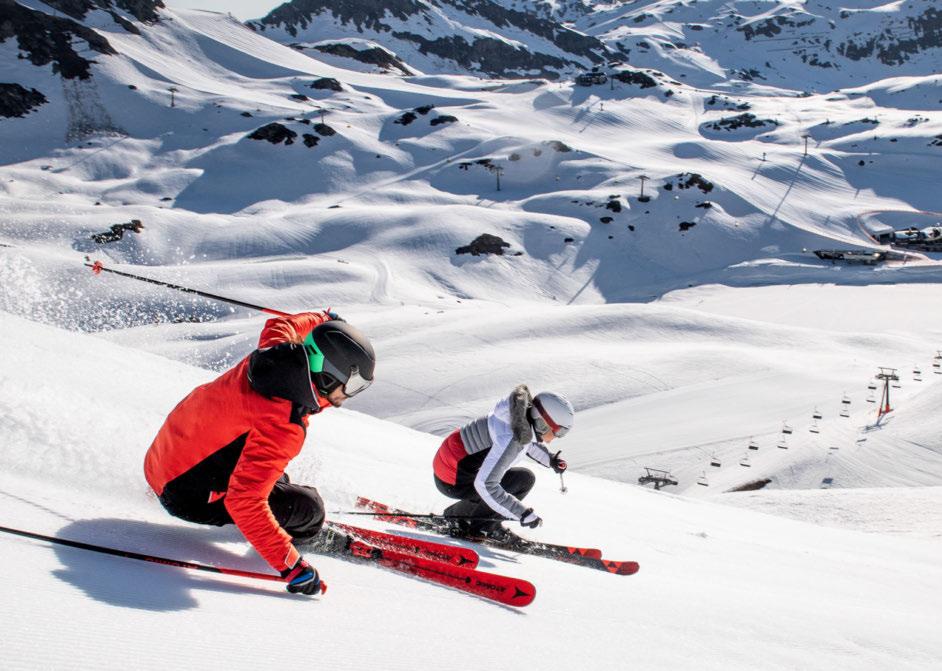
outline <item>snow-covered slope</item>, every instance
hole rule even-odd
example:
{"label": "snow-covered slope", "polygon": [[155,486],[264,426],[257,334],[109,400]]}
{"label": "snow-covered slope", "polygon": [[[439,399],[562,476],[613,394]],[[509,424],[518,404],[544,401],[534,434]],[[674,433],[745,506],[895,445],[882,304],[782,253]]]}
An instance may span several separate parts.
{"label": "snow-covered slope", "polygon": [[[912,534],[897,526],[894,536],[828,528],[681,498],[573,474],[565,498],[558,493],[551,473],[541,472],[531,500],[547,518],[535,537],[601,545],[609,557],[638,559],[644,568],[634,577],[618,577],[554,562],[488,550],[481,559],[487,569],[528,578],[537,585],[538,599],[523,612],[507,609],[393,573],[332,558],[311,557],[330,583],[329,594],[315,600],[287,596],[276,585],[202,575],[0,535],[0,583],[6,606],[1,612],[5,669],[156,667],[210,665],[239,669],[307,662],[330,668],[428,668],[444,663],[456,669],[503,668],[521,663],[558,670],[591,663],[595,668],[620,668],[629,654],[638,668],[746,668],[760,658],[765,669],[832,667],[922,669],[942,652],[933,624],[939,617],[938,541],[910,518]],[[253,570],[266,569],[233,528],[201,528],[170,519],[148,492],[140,470],[143,454],[162,417],[183,394],[210,374],[101,340],[40,325],[6,314],[0,321],[0,346],[13,355],[0,370],[3,440],[0,444],[0,524],[129,550]],[[348,508],[357,492],[421,510],[442,506],[428,475],[437,438],[343,409],[315,418],[305,449],[288,471],[295,480],[316,483],[332,510]],[[938,507],[940,489],[930,488],[900,505]]]}

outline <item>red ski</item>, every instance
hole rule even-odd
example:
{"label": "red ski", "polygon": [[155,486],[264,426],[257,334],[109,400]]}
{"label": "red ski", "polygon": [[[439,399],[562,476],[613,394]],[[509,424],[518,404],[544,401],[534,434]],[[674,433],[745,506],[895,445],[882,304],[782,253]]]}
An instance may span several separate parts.
{"label": "red ski", "polygon": [[471,548],[441,543],[392,534],[335,522],[327,522],[330,527],[355,537],[376,547],[401,552],[422,558],[472,569],[477,567],[479,559],[478,554]]}
{"label": "red ski", "polygon": [[358,560],[372,562],[384,567],[507,605],[518,607],[529,605],[535,597],[536,589],[530,582],[523,580],[429,559],[390,547],[380,547],[355,536],[358,531],[343,529],[344,525],[329,524],[309,546],[313,550],[322,553],[351,557]]}
{"label": "red ski", "polygon": [[[631,575],[639,571],[639,563],[632,561],[605,560],[599,549],[558,545],[518,538],[510,542],[498,543],[491,539],[484,538],[466,539],[501,549],[552,559],[607,572],[617,575]],[[433,514],[418,516],[363,497],[358,497],[356,503],[358,507],[377,513],[376,519],[413,528],[426,530],[448,535],[450,527],[449,521],[443,516]]]}

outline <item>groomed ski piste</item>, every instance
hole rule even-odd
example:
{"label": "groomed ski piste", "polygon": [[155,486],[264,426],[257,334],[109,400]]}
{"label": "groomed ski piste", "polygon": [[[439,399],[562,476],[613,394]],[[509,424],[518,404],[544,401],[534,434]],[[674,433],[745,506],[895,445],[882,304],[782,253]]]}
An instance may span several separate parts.
{"label": "groomed ski piste", "polygon": [[[563,495],[558,476],[532,463],[538,482],[527,500],[546,520],[539,530],[514,530],[537,540],[601,548],[606,558],[639,561],[641,572],[627,577],[482,547],[480,569],[530,580],[538,594],[527,608],[510,608],[377,567],[309,554],[330,588],[321,598],[289,596],[278,583],[186,571],[0,534],[1,649],[3,669],[227,668],[450,669],[929,669],[940,663],[942,516],[942,393],[939,255],[917,253],[873,268],[820,262],[809,249],[878,248],[861,223],[865,212],[895,212],[894,224],[938,222],[938,75],[885,79],[848,89],[805,96],[799,68],[792,89],[739,81],[674,85],[674,95],[560,82],[505,82],[434,73],[395,77],[325,64],[214,12],[160,10],[165,19],[131,35],[101,12],[87,19],[118,51],[96,57],[91,80],[71,82],[19,58],[15,40],[0,42],[0,79],[43,90],[50,102],[25,116],[0,120],[0,525],[157,556],[254,571],[270,570],[235,529],[192,526],[166,515],[143,481],[142,457],[165,416],[185,394],[251,352],[265,317],[86,268],[85,255],[107,266],[287,311],[332,307],[371,336],[379,357],[376,384],[344,407],[312,418],[305,449],[287,470],[294,481],[317,485],[334,520],[401,534],[403,528],[347,515],[359,494],[414,512],[440,512],[447,503],[432,484],[431,457],[446,432],[486,411],[518,382],[567,394],[578,410],[573,433],[554,445],[571,464]],[[730,113],[710,105],[749,102],[757,116],[781,122],[763,130],[713,131],[704,125]],[[874,376],[883,365],[897,370],[889,414],[878,418]],[[483,232],[508,241],[505,257],[454,254]],[[291,146],[246,137],[273,121],[299,133]],[[134,218],[145,228],[105,245],[91,236]],[[659,491],[637,485],[646,468],[663,469],[678,482]],[[335,133],[304,147],[322,106]],[[318,77],[337,77],[343,92],[310,89]],[[436,108],[407,126],[395,121],[428,103]],[[715,186],[679,188],[694,172]],[[486,159],[504,166],[498,193]],[[446,113],[459,119],[432,127],[429,119]],[[649,202],[637,199],[642,174]]]}

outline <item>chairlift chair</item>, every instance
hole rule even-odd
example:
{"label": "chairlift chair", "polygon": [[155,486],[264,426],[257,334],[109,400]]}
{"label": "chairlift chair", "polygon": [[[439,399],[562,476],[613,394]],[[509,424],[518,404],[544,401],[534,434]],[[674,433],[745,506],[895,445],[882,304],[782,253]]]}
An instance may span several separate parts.
{"label": "chairlift chair", "polygon": [[815,420],[819,420],[823,417],[820,411],[816,408],[815,408],[812,416],[814,421]]}
{"label": "chairlift chair", "polygon": [[842,397],[841,403],[844,405],[849,405],[851,404],[851,400],[845,393]]}
{"label": "chairlift chair", "polygon": [[[870,383],[869,383],[867,388],[871,391],[875,391],[877,388],[876,384],[872,382]],[[914,373],[915,375],[915,370]]]}
{"label": "chairlift chair", "polygon": [[815,434],[820,433],[820,429],[817,423],[813,422],[809,429],[810,432]]}
{"label": "chairlift chair", "polygon": [[851,416],[850,415],[849,411],[845,408],[840,411],[840,417],[844,418],[848,418]]}
{"label": "chairlift chair", "polygon": [[786,441],[784,438],[777,443],[777,447],[780,449],[789,449]]}
{"label": "chairlift chair", "polygon": [[759,448],[758,444],[753,440],[751,438],[748,445],[749,450],[757,451]]}
{"label": "chairlift chair", "polygon": [[751,467],[751,465],[749,461],[748,455],[744,455],[739,462],[740,466],[745,467]]}
{"label": "chairlift chair", "polygon": [[866,401],[869,403],[876,403],[876,399],[874,395],[872,393],[867,397]]}
{"label": "chairlift chair", "polygon": [[697,481],[697,484],[703,486],[709,486],[708,480],[704,472],[700,476]]}
{"label": "chairlift chair", "polygon": [[717,468],[721,467],[721,462],[719,458],[714,453],[711,457],[710,464],[711,467],[717,467]]}
{"label": "chairlift chair", "polygon": [[785,422],[783,422],[782,431],[780,431],[784,434],[791,434],[792,432],[792,428]]}

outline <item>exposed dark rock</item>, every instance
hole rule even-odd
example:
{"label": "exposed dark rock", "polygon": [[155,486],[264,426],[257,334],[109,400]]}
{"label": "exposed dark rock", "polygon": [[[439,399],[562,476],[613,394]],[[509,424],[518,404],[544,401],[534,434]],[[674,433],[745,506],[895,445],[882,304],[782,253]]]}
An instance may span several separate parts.
{"label": "exposed dark rock", "polygon": [[344,90],[342,84],[337,79],[324,77],[326,78],[321,78],[314,81],[310,84],[310,88],[320,90],[331,90],[337,92],[341,92]]}
{"label": "exposed dark rock", "polygon": [[[429,5],[412,0],[294,0],[278,7],[261,20],[248,24],[252,29],[263,31],[270,27],[283,27],[291,36],[296,36],[314,22],[317,16],[326,13],[344,25],[351,24],[360,32],[367,30],[412,42],[424,53],[454,60],[464,67],[498,76],[523,76],[528,70],[541,69],[547,78],[558,78],[557,70],[580,64],[546,54],[515,48],[503,40],[483,37],[475,39],[470,43],[458,36],[445,36],[430,40],[422,35],[408,32],[393,32],[394,28],[404,24],[419,25],[431,22]],[[479,23],[494,25],[498,30],[505,28],[514,33],[524,31],[550,42],[565,53],[594,62],[602,62],[611,52],[601,41],[571,29],[557,22],[541,18],[532,13],[514,10],[488,0],[436,0],[434,4],[451,6],[473,17],[480,17]]]}
{"label": "exposed dark rock", "polygon": [[121,240],[127,230],[135,233],[139,233],[145,228],[140,220],[134,219],[127,223],[111,225],[109,232],[107,232],[92,235],[91,238],[96,244],[104,244]]}
{"label": "exposed dark rock", "polygon": [[518,161],[522,158],[521,157],[519,153],[513,152],[508,156],[508,160],[513,162]]}
{"label": "exposed dark rock", "polygon": [[609,216],[604,216],[600,218],[600,222],[604,224],[608,224],[612,222],[613,221],[613,217]]}
{"label": "exposed dark rock", "polygon": [[249,118],[253,116],[250,112],[246,111],[242,111],[240,115],[244,117],[245,117]]}
{"label": "exposed dark rock", "polygon": [[283,143],[287,145],[293,144],[294,140],[297,136],[296,132],[291,130],[279,123],[271,123],[257,129],[247,136],[249,139],[258,140],[265,140],[273,144],[278,144]]}
{"label": "exposed dark rock", "polygon": [[771,483],[771,479],[761,479],[745,483],[747,484],[740,485],[727,490],[727,493],[762,490],[767,485]]}
{"label": "exposed dark rock", "polygon": [[686,231],[696,226],[696,222],[690,222],[684,221],[679,223],[679,230],[682,232]]}
{"label": "exposed dark rock", "polygon": [[[127,22],[114,12],[115,9],[123,9],[142,22],[153,23],[160,19],[156,9],[166,7],[161,0],[44,0],[45,4],[76,20],[84,20],[86,15],[90,11],[98,9],[108,12],[118,22],[124,27]],[[135,27],[131,32],[139,33]]]}
{"label": "exposed dark rock", "polygon": [[[693,187],[697,187],[704,193],[710,192],[714,188],[714,184],[703,178],[700,174],[694,173],[683,173],[677,176],[677,185],[679,189],[687,189]],[[672,190],[674,185],[672,180],[664,184],[663,188],[668,191]]]}
{"label": "exposed dark rock", "polygon": [[697,208],[709,209],[713,207],[713,204],[709,201],[705,201],[695,205],[696,209]]}
{"label": "exposed dark rock", "polygon": [[643,89],[657,87],[657,82],[654,78],[647,74],[636,70],[623,70],[612,74],[612,78],[620,82],[627,84],[636,85]]}
{"label": "exposed dark rock", "polygon": [[414,108],[414,111],[424,116],[428,114],[436,106],[433,104],[429,104]]}
{"label": "exposed dark rock", "polygon": [[929,146],[942,146],[942,135],[936,135],[934,141],[930,142]]}
{"label": "exposed dark rock", "polygon": [[565,239],[564,237],[564,243],[572,243],[574,242],[574,238],[570,237],[566,237]]}
{"label": "exposed dark rock", "polygon": [[714,122],[704,124],[704,127],[718,131],[722,130],[731,131],[741,128],[762,128],[768,126],[775,127],[779,125],[777,121],[766,119],[760,119],[751,113],[747,112],[733,117],[726,117]]}
{"label": "exposed dark rock", "polygon": [[27,89],[16,83],[0,83],[0,117],[23,117],[31,111],[48,102],[46,97],[39,91],[35,89]]}
{"label": "exposed dark rock", "polygon": [[117,53],[106,39],[96,32],[77,23],[72,19],[54,16],[22,6],[13,0],[0,0],[0,43],[15,36],[20,50],[25,54],[33,65],[42,66],[52,63],[53,71],[68,79],[86,79],[91,76],[90,65],[95,62],[79,54],[73,47],[73,40],[80,43],[83,39],[91,50],[103,55],[113,55]]}
{"label": "exposed dark rock", "polygon": [[326,124],[322,123],[317,123],[313,125],[313,130],[320,135],[326,137],[335,135],[336,133],[335,129]]}
{"label": "exposed dark rock", "polygon": [[430,125],[435,126],[447,123],[453,123],[459,121],[456,117],[449,115],[442,115],[435,118],[430,121]]}
{"label": "exposed dark rock", "polygon": [[891,31],[887,29],[875,34],[853,38],[837,46],[836,52],[854,61],[873,56],[884,64],[894,66],[904,64],[913,55],[929,49],[942,47],[942,10],[935,7],[928,7],[921,15],[907,18],[907,30]]}
{"label": "exposed dark rock", "polygon": [[407,111],[394,121],[395,124],[399,124],[405,126],[411,124],[417,117],[415,113],[411,111]]}
{"label": "exposed dark rock", "polygon": [[305,101],[309,100],[308,96],[307,96],[303,94],[292,94],[290,97],[295,100],[300,101]]}
{"label": "exposed dark rock", "polygon": [[406,76],[415,74],[405,63],[391,52],[379,46],[359,50],[348,44],[342,43],[333,44],[320,44],[313,47],[321,52],[352,59],[366,64],[375,65],[387,71],[392,70],[397,70]]}
{"label": "exposed dark rock", "polygon": [[320,142],[320,138],[312,134],[308,133],[304,133],[302,136],[303,142],[306,147],[311,148],[315,147]]}
{"label": "exposed dark rock", "polygon": [[465,39],[459,36],[445,36],[431,40],[417,34],[397,31],[393,33],[393,37],[416,43],[420,53],[452,60],[464,68],[495,76],[523,76],[533,70],[540,70],[540,76],[550,79],[559,79],[557,71],[577,65],[579,63],[540,53],[535,53],[511,45],[504,41],[488,37],[480,37],[469,44]]}
{"label": "exposed dark rock", "polygon": [[556,140],[548,141],[542,143],[549,147],[558,152],[563,153],[567,153],[572,151],[572,148],[560,141]]}
{"label": "exposed dark rock", "polygon": [[738,102],[732,101],[728,96],[718,96],[717,94],[713,94],[705,102],[705,106],[717,108],[723,110],[730,111],[734,110],[739,111],[745,111],[751,109],[751,105],[747,102]]}
{"label": "exposed dark rock", "polygon": [[605,207],[613,212],[618,213],[622,211],[622,205],[620,201],[617,197],[610,197],[609,201],[606,203]]}
{"label": "exposed dark rock", "polygon": [[500,237],[486,233],[477,237],[468,245],[456,249],[456,254],[470,254],[477,256],[484,254],[489,254],[504,255],[504,248],[509,248],[510,244],[502,240]]}

